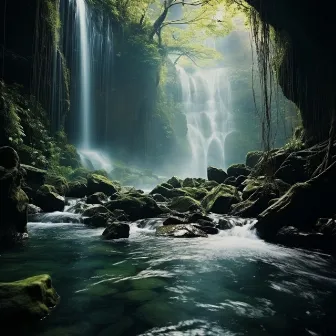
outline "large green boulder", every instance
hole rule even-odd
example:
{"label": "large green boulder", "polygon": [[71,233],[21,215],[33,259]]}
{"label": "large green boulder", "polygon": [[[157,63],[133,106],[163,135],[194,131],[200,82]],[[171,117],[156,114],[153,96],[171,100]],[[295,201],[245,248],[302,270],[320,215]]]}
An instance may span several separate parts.
{"label": "large green boulder", "polygon": [[119,190],[119,186],[118,185],[107,178],[105,176],[96,174],[93,174],[88,177],[88,188],[89,194],[93,194],[97,192],[102,192],[106,194],[108,196],[112,195],[118,191]]}
{"label": "large green boulder", "polygon": [[165,236],[177,238],[190,238],[203,237],[207,237],[207,235],[204,231],[197,227],[191,224],[178,224],[176,225],[169,225],[161,226],[156,229],[156,234],[160,236]]}
{"label": "large green boulder", "polygon": [[154,199],[148,196],[144,195],[137,197],[121,195],[120,197],[107,203],[105,206],[111,211],[118,210],[116,209],[122,210],[129,216],[130,220],[138,220],[138,219],[155,217],[163,212],[162,211],[154,200]]}
{"label": "large green boulder", "polygon": [[40,187],[36,194],[36,196],[34,200],[35,205],[39,206],[44,212],[46,212],[63,211],[65,206],[65,200],[63,196],[61,196],[55,192],[55,188],[53,186],[47,185],[42,185],[44,186]]}
{"label": "large green boulder", "polygon": [[[51,309],[55,307],[59,300],[59,297],[52,285],[51,277],[47,275],[40,275],[18,281],[7,283],[0,283],[0,322],[3,329],[4,325],[11,327],[11,330],[26,323],[36,322],[44,318],[50,314]],[[13,326],[13,317],[17,322]]]}
{"label": "large green boulder", "polygon": [[218,183],[224,183],[228,176],[226,172],[224,170],[210,166],[207,169],[207,176],[209,181],[214,181]]}
{"label": "large green boulder", "polygon": [[193,209],[201,209],[200,202],[188,196],[181,196],[172,199],[168,206],[171,210],[174,210],[180,212],[188,212],[190,209],[190,207],[193,207]]}
{"label": "large green boulder", "polygon": [[233,186],[221,184],[215,188],[202,200],[201,204],[207,212],[212,212],[221,214],[225,214],[229,212],[231,205],[240,202],[240,197],[237,189]]}
{"label": "large green boulder", "polygon": [[182,187],[195,187],[199,186],[200,183],[195,179],[193,178],[187,178],[182,181]]}
{"label": "large green boulder", "polygon": [[206,196],[208,192],[205,188],[199,187],[183,187],[182,190],[186,192],[189,196],[196,200],[201,200]]}
{"label": "large green boulder", "polygon": [[4,248],[26,237],[27,237],[27,214],[28,198],[25,192],[21,188],[22,173],[20,169],[19,158],[15,150],[10,147],[2,147],[0,150],[0,249]]}
{"label": "large green boulder", "polygon": [[182,180],[178,178],[175,176],[171,177],[166,183],[167,183],[174,187],[174,188],[178,188],[182,187]]}
{"label": "large green boulder", "polygon": [[45,184],[51,185],[55,187],[57,193],[63,196],[68,192],[69,186],[67,181],[64,177],[53,174],[47,174],[45,180]]}

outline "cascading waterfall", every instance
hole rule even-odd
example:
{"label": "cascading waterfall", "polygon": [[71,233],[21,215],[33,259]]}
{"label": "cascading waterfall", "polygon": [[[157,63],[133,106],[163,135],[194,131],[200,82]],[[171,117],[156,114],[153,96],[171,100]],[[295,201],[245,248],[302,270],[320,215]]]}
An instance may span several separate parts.
{"label": "cascading waterfall", "polygon": [[[114,77],[113,70],[114,55],[112,22],[110,17],[103,12],[92,11],[85,0],[59,0],[59,8],[61,21],[60,42],[59,48],[63,53],[70,72],[70,98],[71,104],[68,125],[68,133],[71,139],[77,146],[85,159],[82,163],[88,168],[93,166],[97,169],[104,169],[111,167],[109,160],[103,153],[107,146],[109,116],[113,110],[113,93]],[[60,119],[59,115],[64,115],[60,105],[63,83],[61,57],[56,48],[54,57],[53,82],[52,94],[53,98],[53,115],[55,119]],[[95,161],[91,164],[87,164],[91,158]],[[99,165],[100,161],[104,164]]]}
{"label": "cascading waterfall", "polygon": [[183,68],[177,65],[177,69],[182,87],[182,100],[187,120],[188,132],[188,140],[191,151],[191,158],[188,164],[189,172],[196,176],[202,177],[206,176],[207,167],[210,165],[218,167],[225,168],[225,155],[224,146],[226,137],[233,129],[230,116],[231,108],[231,92],[229,79],[225,68],[202,69],[189,73]]}
{"label": "cascading waterfall", "polygon": [[77,0],[77,13],[78,17],[80,41],[80,74],[79,78],[80,84],[80,103],[79,107],[82,112],[82,142],[81,146],[86,149],[89,149],[91,144],[90,114],[92,114],[91,98],[92,94],[91,83],[90,54],[89,46],[88,29],[87,31],[88,23],[86,5],[84,0]]}

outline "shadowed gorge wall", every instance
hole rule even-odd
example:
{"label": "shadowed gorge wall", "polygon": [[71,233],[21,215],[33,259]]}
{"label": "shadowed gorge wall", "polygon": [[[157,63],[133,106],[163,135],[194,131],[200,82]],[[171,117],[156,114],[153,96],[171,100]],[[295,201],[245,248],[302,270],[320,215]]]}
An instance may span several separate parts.
{"label": "shadowed gorge wall", "polygon": [[334,37],[336,32],[334,13],[331,9],[333,1],[324,1],[323,4],[315,1],[283,0],[270,0],[266,1],[256,0],[246,0],[260,13],[261,19],[272,25],[282,37],[287,37],[289,41],[279,72],[279,81],[286,96],[297,104],[301,111],[306,141],[312,143],[326,139],[329,133],[332,111],[335,107],[335,92],[336,87],[335,74],[335,52],[333,46]]}

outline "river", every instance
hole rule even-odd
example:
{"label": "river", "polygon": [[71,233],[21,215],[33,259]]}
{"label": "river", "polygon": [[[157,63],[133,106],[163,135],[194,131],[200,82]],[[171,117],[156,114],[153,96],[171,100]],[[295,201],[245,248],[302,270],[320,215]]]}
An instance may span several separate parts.
{"label": "river", "polygon": [[37,328],[30,333],[26,330],[24,335],[114,335],[225,335],[335,335],[336,269],[334,260],[328,255],[296,249],[290,249],[265,243],[257,238],[253,232],[244,227],[237,227],[208,238],[180,239],[171,239],[155,236],[156,220],[151,220],[142,228],[132,224],[129,240],[105,241],[99,239],[103,229],[90,229],[82,224],[32,223],[28,225],[30,238],[25,244],[0,256],[0,281],[13,281],[26,277],[46,273],[52,276],[53,284],[61,297],[60,303],[48,318],[40,322]]}

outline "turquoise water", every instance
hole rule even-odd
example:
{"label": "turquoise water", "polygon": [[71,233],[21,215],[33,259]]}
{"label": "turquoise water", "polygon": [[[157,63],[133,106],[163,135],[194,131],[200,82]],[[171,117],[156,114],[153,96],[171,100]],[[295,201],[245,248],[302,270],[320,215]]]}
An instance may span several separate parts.
{"label": "turquoise water", "polygon": [[266,244],[245,228],[237,228],[206,239],[171,239],[155,237],[152,225],[142,229],[132,225],[130,239],[108,242],[99,239],[103,229],[89,229],[81,224],[55,224],[29,223],[30,238],[24,246],[0,256],[0,281],[9,281],[44,273],[50,274],[56,289],[61,296],[61,302],[48,318],[40,322],[37,328],[25,331],[24,335],[130,335],[225,335],[335,335],[336,270],[334,259],[325,255]]}

